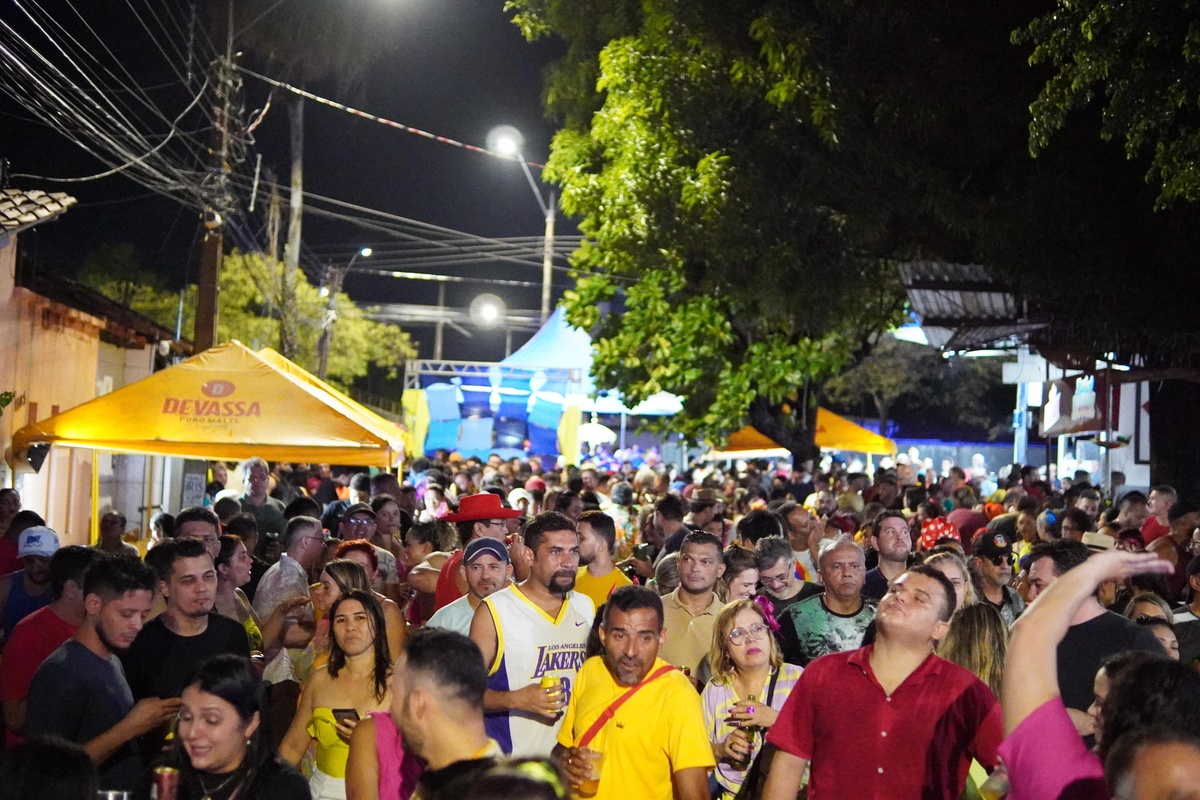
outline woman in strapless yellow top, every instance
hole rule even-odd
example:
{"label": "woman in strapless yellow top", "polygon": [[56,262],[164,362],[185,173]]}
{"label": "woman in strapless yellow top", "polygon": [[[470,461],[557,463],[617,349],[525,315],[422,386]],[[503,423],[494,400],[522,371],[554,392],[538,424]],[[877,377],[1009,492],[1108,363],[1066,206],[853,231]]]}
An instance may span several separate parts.
{"label": "woman in strapless yellow top", "polygon": [[391,658],[386,637],[382,610],[370,591],[352,589],[336,599],[329,611],[331,633],[328,664],[316,670],[304,684],[295,717],[280,748],[282,759],[298,766],[311,742],[316,744],[316,762],[310,784],[313,800],[345,800],[345,777],[349,738],[357,722],[370,712],[387,710],[391,700],[390,686]]}

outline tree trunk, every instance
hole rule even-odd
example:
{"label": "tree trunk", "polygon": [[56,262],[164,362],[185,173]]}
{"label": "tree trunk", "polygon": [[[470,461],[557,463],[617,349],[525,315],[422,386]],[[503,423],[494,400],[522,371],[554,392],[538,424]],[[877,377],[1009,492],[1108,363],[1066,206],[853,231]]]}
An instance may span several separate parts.
{"label": "tree trunk", "polygon": [[[819,455],[819,451],[815,444],[816,407],[810,408],[801,418],[798,414],[795,427],[784,421],[790,415],[784,411],[781,405],[773,405],[765,398],[760,396],[753,401],[750,407],[750,424],[758,431],[789,451],[792,455],[794,465],[799,465],[808,460],[816,459]],[[800,419],[804,419],[804,424],[800,424]]]}
{"label": "tree trunk", "polygon": [[1166,484],[1175,488],[1181,498],[1195,499],[1200,496],[1200,427],[1195,423],[1200,417],[1200,384],[1179,380],[1151,382],[1149,403],[1151,454],[1150,458],[1151,484]]}
{"label": "tree trunk", "polygon": [[295,359],[298,349],[299,327],[299,314],[297,302],[297,287],[299,279],[299,263],[301,243],[303,207],[303,185],[304,99],[297,95],[292,98],[288,106],[291,150],[291,182],[289,204],[290,213],[281,282],[279,303],[280,323],[280,352],[286,358]]}

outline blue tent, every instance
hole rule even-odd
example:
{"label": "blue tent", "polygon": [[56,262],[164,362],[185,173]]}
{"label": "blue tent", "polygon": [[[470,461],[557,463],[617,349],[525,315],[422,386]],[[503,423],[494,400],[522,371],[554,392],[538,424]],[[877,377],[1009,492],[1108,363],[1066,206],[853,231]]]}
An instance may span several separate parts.
{"label": "blue tent", "polygon": [[579,413],[661,416],[679,413],[682,404],[676,396],[661,392],[631,409],[625,406],[618,391],[598,392],[590,373],[593,359],[593,344],[587,332],[570,327],[560,306],[526,344],[499,363],[437,362],[437,367],[419,371],[418,378],[427,409],[427,425],[410,422],[410,430],[426,429],[422,448],[427,454],[441,447],[466,454],[485,456],[491,452],[516,453],[527,447],[530,454],[558,455],[560,439],[568,450],[575,447]]}

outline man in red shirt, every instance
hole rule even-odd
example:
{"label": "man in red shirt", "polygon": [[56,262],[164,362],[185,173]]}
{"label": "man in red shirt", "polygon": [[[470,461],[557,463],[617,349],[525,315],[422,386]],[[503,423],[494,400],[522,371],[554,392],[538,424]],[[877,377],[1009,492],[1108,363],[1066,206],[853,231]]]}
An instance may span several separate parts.
{"label": "man in red shirt", "polygon": [[49,569],[52,603],[29,615],[16,625],[6,643],[0,663],[0,702],[3,706],[8,747],[20,742],[25,720],[26,698],[33,675],[44,660],[75,633],[85,616],[83,588],[83,574],[90,563],[101,554],[96,549],[80,546],[69,546],[57,550],[49,561]]}
{"label": "man in red shirt", "polygon": [[955,591],[946,577],[930,567],[915,566],[895,580],[878,607],[876,644],[816,659],[804,672],[768,734],[768,741],[778,747],[763,796],[767,800],[795,800],[805,766],[812,765],[808,796],[816,800],[955,800],[961,795],[972,758],[991,770],[997,763],[996,752],[1002,737],[1001,709],[990,689],[970,672],[931,653],[934,644],[945,635],[955,603]]}
{"label": "man in red shirt", "polygon": [[1149,516],[1143,524],[1141,530],[1144,543],[1148,547],[1154,541],[1171,533],[1171,527],[1168,517],[1168,513],[1171,507],[1178,499],[1176,489],[1166,485],[1158,485],[1151,488],[1148,497],[1147,508]]}

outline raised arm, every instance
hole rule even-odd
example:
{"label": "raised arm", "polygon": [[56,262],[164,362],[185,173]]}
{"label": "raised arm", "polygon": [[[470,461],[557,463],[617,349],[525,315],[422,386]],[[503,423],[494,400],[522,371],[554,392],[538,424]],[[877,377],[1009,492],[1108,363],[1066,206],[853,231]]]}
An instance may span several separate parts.
{"label": "raised arm", "polygon": [[1001,694],[1005,734],[1010,735],[1026,717],[1048,701],[1060,696],[1057,674],[1056,648],[1066,634],[1073,616],[1083,603],[1094,594],[1099,584],[1107,580],[1122,580],[1136,574],[1154,573],[1165,574],[1171,571],[1171,565],[1153,554],[1112,550],[1092,557],[1080,565],[1067,571],[1038,596],[1012,627]]}

